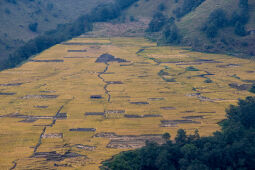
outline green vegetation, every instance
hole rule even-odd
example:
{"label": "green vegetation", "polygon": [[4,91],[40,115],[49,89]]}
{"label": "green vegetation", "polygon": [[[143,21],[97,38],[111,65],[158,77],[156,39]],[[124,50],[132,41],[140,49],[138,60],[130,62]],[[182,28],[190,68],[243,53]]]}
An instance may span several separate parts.
{"label": "green vegetation", "polygon": [[213,81],[209,78],[208,78],[203,82],[208,83],[212,83]]}
{"label": "green vegetation", "polygon": [[255,93],[255,85],[253,85],[249,91],[252,93]]}
{"label": "green vegetation", "polygon": [[184,70],[189,71],[198,71],[200,70],[192,66],[188,67]]}
{"label": "green vegetation", "polygon": [[[213,169],[254,169],[255,157],[254,153],[255,147],[255,139],[254,135],[255,131],[255,97],[248,97],[244,100],[239,100],[238,106],[231,105],[229,109],[226,110],[227,115],[227,119],[220,123],[223,131],[214,132],[213,136],[207,137],[200,137],[197,131],[192,135],[187,135],[183,129],[179,129],[175,138],[175,143],[168,141],[166,144],[160,145],[153,143],[147,143],[145,147],[134,151],[130,151],[122,153],[116,156],[111,160],[103,163],[108,169],[120,170],[152,169],[157,170],[190,169],[188,170],[202,169],[206,170]],[[166,135],[164,135],[165,139]]]}

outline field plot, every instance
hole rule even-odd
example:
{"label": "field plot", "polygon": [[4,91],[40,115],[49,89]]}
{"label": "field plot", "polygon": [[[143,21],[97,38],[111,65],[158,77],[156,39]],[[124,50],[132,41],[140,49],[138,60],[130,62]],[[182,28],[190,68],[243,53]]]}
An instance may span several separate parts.
{"label": "field plot", "polygon": [[237,102],[237,98],[242,98],[253,94],[248,91],[255,81],[255,63],[249,60],[234,58],[230,56],[193,52],[177,47],[158,47],[153,43],[149,42],[142,38],[84,38],[80,37],[55,46],[43,52],[18,68],[7,70],[0,73],[0,105],[1,109],[0,118],[0,169],[98,169],[102,161],[110,158],[119,152],[144,146],[146,140],[163,143],[161,134],[168,132],[174,137],[178,128],[185,128],[189,134],[198,129],[201,135],[209,135],[220,128],[217,123],[224,119],[226,107]]}

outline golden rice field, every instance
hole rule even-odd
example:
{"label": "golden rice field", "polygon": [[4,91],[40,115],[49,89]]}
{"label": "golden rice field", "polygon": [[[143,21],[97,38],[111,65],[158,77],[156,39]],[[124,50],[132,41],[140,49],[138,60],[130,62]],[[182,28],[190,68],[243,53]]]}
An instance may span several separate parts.
{"label": "golden rice field", "polygon": [[[141,147],[147,139],[162,143],[160,135],[168,131],[174,139],[177,129],[183,128],[190,134],[197,128],[202,136],[209,135],[220,128],[217,123],[224,119],[226,108],[231,104],[235,104],[238,98],[243,98],[252,94],[247,90],[255,80],[255,63],[249,60],[241,59],[225,55],[200,53],[185,50],[180,47],[158,47],[154,44],[142,38],[123,38],[75,38],[68,42],[54,46],[33,58],[17,68],[0,72],[0,104],[1,110],[0,115],[0,169],[99,169],[101,162],[122,151]],[[118,62],[96,63],[97,58],[105,52],[128,62]]]}

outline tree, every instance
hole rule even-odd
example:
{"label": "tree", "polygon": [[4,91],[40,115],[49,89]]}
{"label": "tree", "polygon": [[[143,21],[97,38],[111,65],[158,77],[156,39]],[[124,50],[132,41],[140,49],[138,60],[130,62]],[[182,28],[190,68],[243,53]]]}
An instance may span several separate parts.
{"label": "tree", "polygon": [[177,134],[175,138],[176,143],[181,144],[185,143],[185,142],[187,138],[186,132],[182,129],[179,129],[177,132]]}
{"label": "tree", "polygon": [[169,133],[164,133],[162,136],[162,137],[165,142],[169,141],[171,136],[170,135]]}

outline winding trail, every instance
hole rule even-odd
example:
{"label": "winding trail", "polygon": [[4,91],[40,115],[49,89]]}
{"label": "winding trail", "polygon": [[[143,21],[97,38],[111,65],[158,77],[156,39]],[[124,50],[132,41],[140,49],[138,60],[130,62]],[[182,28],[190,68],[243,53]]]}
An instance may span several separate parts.
{"label": "winding trail", "polygon": [[108,97],[107,101],[110,102],[111,98],[111,95],[109,90],[107,89],[110,84],[109,82],[105,81],[105,80],[101,75],[105,74],[108,70],[110,65],[106,62],[105,61],[106,66],[103,72],[98,72],[98,78],[100,78],[105,84],[104,88],[105,92],[105,93]]}

